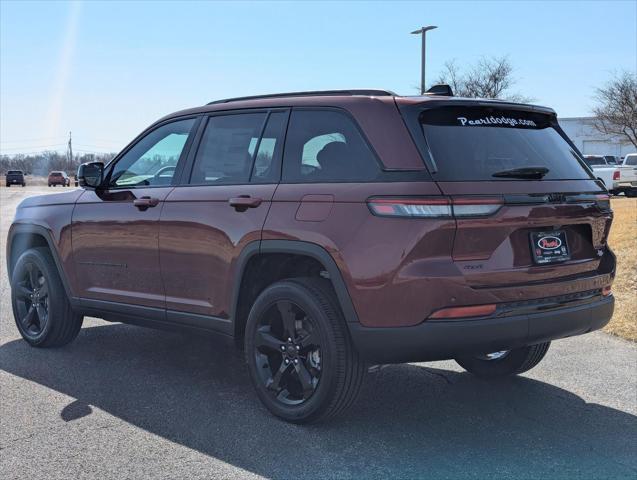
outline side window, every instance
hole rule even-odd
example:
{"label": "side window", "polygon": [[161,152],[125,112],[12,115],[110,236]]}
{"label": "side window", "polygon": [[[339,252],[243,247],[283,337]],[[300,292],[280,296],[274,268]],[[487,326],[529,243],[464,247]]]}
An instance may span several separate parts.
{"label": "side window", "polygon": [[283,182],[313,183],[318,182],[355,182],[370,181],[376,178],[379,172],[379,166],[373,153],[350,118],[342,113],[329,110],[292,110],[287,136],[283,165]]}
{"label": "side window", "polygon": [[110,172],[109,187],[114,188],[129,188],[155,186],[165,186],[170,185],[185,144],[196,119],[187,119],[166,124],[152,131],[135,144],[123,157],[119,159]]}
{"label": "side window", "polygon": [[246,114],[235,114],[210,117],[196,155],[190,181],[191,184],[235,184],[248,183],[252,168],[252,161],[267,113],[248,113]]}
{"label": "side window", "polygon": [[283,141],[287,118],[287,112],[274,112],[269,115],[267,124],[259,143],[258,150],[255,159],[251,179],[251,183],[272,183],[277,182],[279,178],[281,157],[283,150]]}

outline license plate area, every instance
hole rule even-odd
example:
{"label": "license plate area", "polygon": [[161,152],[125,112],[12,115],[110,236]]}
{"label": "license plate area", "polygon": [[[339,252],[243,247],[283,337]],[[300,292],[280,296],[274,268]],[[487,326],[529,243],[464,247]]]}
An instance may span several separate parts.
{"label": "license plate area", "polygon": [[554,231],[531,232],[530,235],[531,250],[534,262],[537,264],[547,264],[567,261],[571,259],[567,241],[565,230],[552,230]]}

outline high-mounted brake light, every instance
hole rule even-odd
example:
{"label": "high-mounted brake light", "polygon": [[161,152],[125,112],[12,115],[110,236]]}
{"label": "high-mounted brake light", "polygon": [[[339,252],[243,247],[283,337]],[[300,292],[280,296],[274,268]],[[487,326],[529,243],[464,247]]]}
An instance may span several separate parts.
{"label": "high-mounted brake light", "polygon": [[368,205],[373,213],[380,216],[428,218],[479,217],[492,215],[503,206],[503,197],[467,196],[469,197],[375,197],[368,200]]}

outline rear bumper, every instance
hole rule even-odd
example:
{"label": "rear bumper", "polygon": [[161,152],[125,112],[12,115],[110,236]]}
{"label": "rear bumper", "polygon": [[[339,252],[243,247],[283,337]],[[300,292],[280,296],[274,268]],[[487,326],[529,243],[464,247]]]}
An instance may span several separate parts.
{"label": "rear bumper", "polygon": [[356,323],[349,324],[352,339],[359,353],[368,361],[376,363],[396,363],[452,359],[460,354],[475,353],[484,353],[511,349],[590,332],[601,328],[608,323],[612,316],[614,307],[614,299],[612,295],[583,304],[559,308],[546,312],[529,313],[492,318],[440,321],[429,320],[415,326],[390,328],[369,328]]}

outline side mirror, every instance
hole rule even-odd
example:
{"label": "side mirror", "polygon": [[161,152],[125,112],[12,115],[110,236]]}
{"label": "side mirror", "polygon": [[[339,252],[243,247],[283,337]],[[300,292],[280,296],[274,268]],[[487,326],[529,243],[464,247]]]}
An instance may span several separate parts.
{"label": "side mirror", "polygon": [[104,163],[102,162],[88,162],[80,165],[78,169],[77,176],[78,182],[80,187],[95,189],[101,185],[103,177]]}

